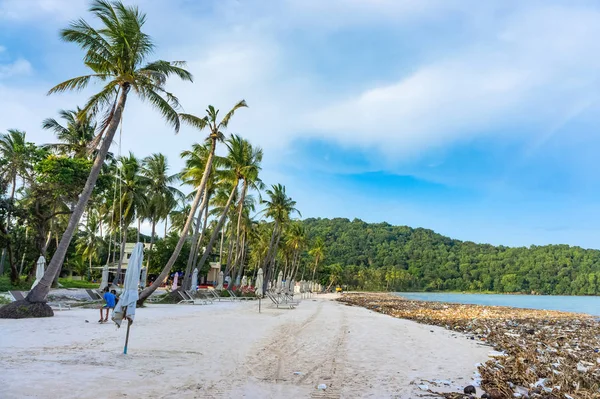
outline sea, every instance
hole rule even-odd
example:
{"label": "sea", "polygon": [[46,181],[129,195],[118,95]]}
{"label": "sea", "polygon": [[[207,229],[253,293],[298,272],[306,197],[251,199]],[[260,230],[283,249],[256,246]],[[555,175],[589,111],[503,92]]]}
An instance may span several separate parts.
{"label": "sea", "polygon": [[520,308],[550,310],[555,310],[569,312],[584,313],[596,316],[600,316],[600,296],[568,296],[538,295],[514,295],[492,294],[444,293],[415,293],[401,292],[394,294],[413,300],[421,300],[453,303],[511,307]]}

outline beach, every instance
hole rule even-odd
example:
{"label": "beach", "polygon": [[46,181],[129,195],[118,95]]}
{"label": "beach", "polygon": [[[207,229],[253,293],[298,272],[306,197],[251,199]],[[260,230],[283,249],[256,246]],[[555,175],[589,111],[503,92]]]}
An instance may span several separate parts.
{"label": "beach", "polygon": [[[135,322],[131,328],[128,355],[122,355],[126,328],[117,329],[113,323],[98,324],[98,309],[75,309],[55,313],[55,317],[42,319],[0,320],[2,339],[0,343],[0,398],[42,398],[47,396],[66,398],[165,398],[169,397],[190,398],[310,398],[401,398],[432,397],[427,390],[434,381],[455,393],[471,383],[477,364],[487,360],[490,348],[444,328],[391,317],[361,307],[347,306],[334,300],[340,296],[331,294],[304,299],[296,309],[274,309],[263,300],[262,313],[258,313],[258,302],[216,302],[211,305],[150,305],[137,311]],[[316,389],[321,384],[328,386],[325,390]]]}

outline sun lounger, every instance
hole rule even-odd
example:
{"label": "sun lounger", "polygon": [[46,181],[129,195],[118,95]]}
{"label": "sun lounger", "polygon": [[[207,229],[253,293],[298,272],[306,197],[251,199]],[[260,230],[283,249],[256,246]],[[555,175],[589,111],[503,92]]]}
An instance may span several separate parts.
{"label": "sun lounger", "polygon": [[177,304],[194,304],[194,300],[188,297],[184,291],[178,290],[176,291],[181,298],[181,302],[180,300]]}
{"label": "sun lounger", "polygon": [[103,297],[97,291],[90,289],[86,289],[86,291],[92,301],[97,302],[103,301]]}
{"label": "sun lounger", "polygon": [[196,290],[198,291],[194,291],[196,297],[201,299],[207,304],[213,304],[213,302],[214,296],[209,293],[205,290]]}
{"label": "sun lounger", "polygon": [[251,300],[254,298],[239,296],[237,296],[233,290],[227,290],[230,296],[233,300]]}
{"label": "sun lounger", "polygon": [[268,298],[272,301],[274,305],[278,308],[281,306],[285,307],[289,307],[289,309],[291,309],[295,308],[298,304],[297,302],[289,301],[284,301],[282,296],[279,295],[269,291],[264,292]]}
{"label": "sun lounger", "polygon": [[61,311],[66,310],[71,310],[71,305],[69,304],[58,302],[59,303],[52,302],[48,302],[48,304],[53,310],[57,310]]}

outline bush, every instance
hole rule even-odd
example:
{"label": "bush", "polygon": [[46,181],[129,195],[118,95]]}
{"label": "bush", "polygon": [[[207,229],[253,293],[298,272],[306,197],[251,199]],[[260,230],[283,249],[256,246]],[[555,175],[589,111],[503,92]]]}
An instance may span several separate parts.
{"label": "bush", "polygon": [[81,280],[73,280],[64,278],[59,278],[59,282],[63,287],[64,288],[73,288],[92,289],[97,288],[99,287],[99,283],[95,283]]}
{"label": "bush", "polygon": [[19,283],[17,285],[13,285],[11,284],[9,276],[0,276],[0,292],[12,291],[13,290],[22,291],[26,291],[30,290],[31,284],[32,283],[27,283],[25,279],[21,279]]}

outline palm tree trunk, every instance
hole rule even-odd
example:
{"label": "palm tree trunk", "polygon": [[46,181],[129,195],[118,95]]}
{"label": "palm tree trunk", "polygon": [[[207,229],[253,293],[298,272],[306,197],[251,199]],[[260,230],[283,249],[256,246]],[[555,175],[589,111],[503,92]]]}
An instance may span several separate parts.
{"label": "palm tree trunk", "polygon": [[[120,256],[119,261],[117,267],[116,277],[113,282],[113,284],[117,284],[117,285],[121,282],[121,278],[122,266],[125,254],[125,248],[127,239],[127,235],[126,231],[127,231],[129,226],[125,227],[121,229],[122,241],[121,240]],[[122,231],[125,230],[125,232]]]}
{"label": "palm tree trunk", "polygon": [[66,229],[41,281],[28,294],[26,300],[31,303],[40,302],[45,302],[52,283],[55,277],[60,273],[67,250],[83,213],[85,209],[103,165],[105,158],[121,120],[121,116],[125,105],[130,86],[126,83],[122,87],[121,93],[112,118],[106,129],[105,135],[83,190],[79,198],[76,206],[71,215]]}
{"label": "palm tree trunk", "polygon": [[193,268],[194,269],[198,267],[199,255],[200,246],[203,241],[204,237],[206,233],[207,224],[209,207],[208,206],[209,198],[207,198],[207,204],[205,207],[205,212],[203,221],[203,225],[200,237],[199,236],[198,242],[196,247],[196,251],[194,255],[194,259]]}
{"label": "palm tree trunk", "polygon": [[137,235],[136,242],[140,242],[140,234],[141,224],[141,220],[139,217],[137,220]]}
{"label": "palm tree trunk", "polygon": [[148,270],[149,269],[151,252],[153,248],[156,224],[156,219],[153,215],[152,220],[151,238],[148,252],[148,255],[146,259],[146,270]]}
{"label": "palm tree trunk", "polygon": [[164,236],[165,238],[167,237],[167,233],[168,219],[168,214],[165,218],[164,232]]}
{"label": "palm tree trunk", "polygon": [[319,258],[320,257],[316,257],[312,275],[312,281],[314,281],[317,267],[318,266]]}
{"label": "palm tree trunk", "polygon": [[[0,258],[0,277],[4,272],[4,265],[7,251],[7,247],[2,250],[2,254]],[[14,198],[16,183],[16,173],[13,177],[13,181],[12,183],[10,201],[12,205]],[[11,214],[10,209],[12,208],[9,208],[9,212],[7,213],[6,228],[7,234],[10,230],[10,220]]]}
{"label": "palm tree trunk", "polygon": [[227,217],[227,214],[233,200],[237,186],[234,186],[229,197],[222,214],[211,236],[211,238],[204,252],[202,257],[199,262],[198,268],[202,268],[202,267],[210,254],[215,241],[218,235],[219,230],[221,229]]}
{"label": "palm tree trunk", "polygon": [[207,204],[206,197],[204,194],[203,199],[198,211],[198,215],[196,221],[196,228],[194,234],[192,238],[190,251],[184,275],[183,282],[180,288],[186,290],[191,288],[191,279],[192,267],[195,254],[198,243],[199,236],[201,232],[201,228],[202,216],[204,212],[204,208]]}
{"label": "palm tree trunk", "polygon": [[205,191],[207,182],[211,171],[213,159],[216,147],[216,138],[213,138],[211,145],[211,151],[208,157],[202,179],[199,187],[198,188],[184,227],[174,251],[158,278],[148,287],[143,290],[140,294],[138,302],[141,305],[159,286],[168,274],[176,261],[187,238],[189,230],[194,218],[195,213],[201,198]]}
{"label": "palm tree trunk", "polygon": [[238,217],[236,231],[236,256],[234,260],[234,268],[237,267],[237,263],[238,259],[237,254],[239,250],[237,250],[240,245],[240,234],[243,209],[245,197],[247,190],[248,184],[246,179],[244,179],[242,189],[241,195],[239,200],[238,213]]}

